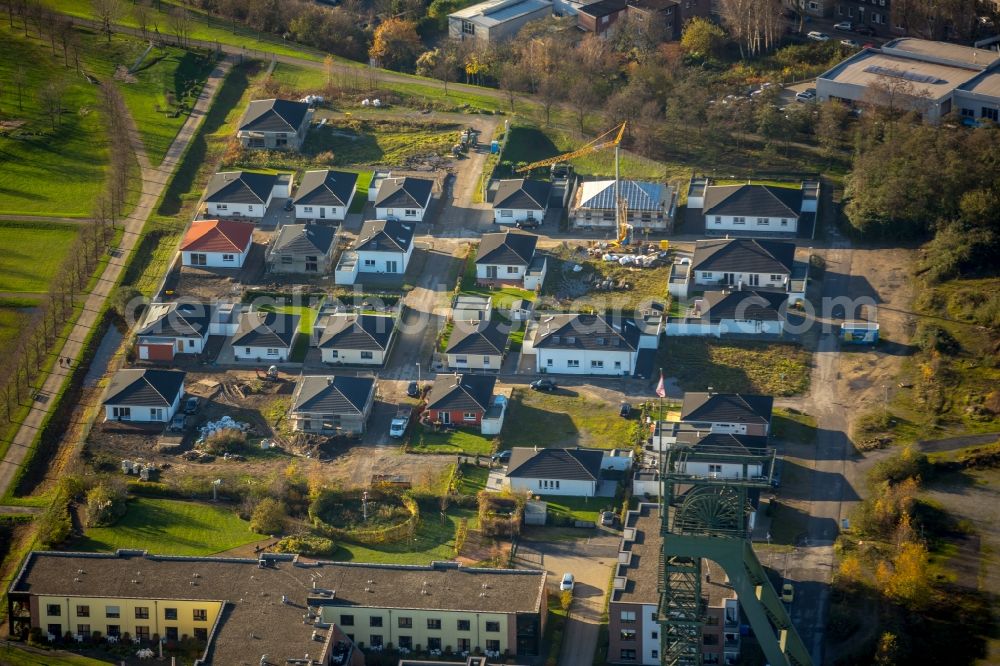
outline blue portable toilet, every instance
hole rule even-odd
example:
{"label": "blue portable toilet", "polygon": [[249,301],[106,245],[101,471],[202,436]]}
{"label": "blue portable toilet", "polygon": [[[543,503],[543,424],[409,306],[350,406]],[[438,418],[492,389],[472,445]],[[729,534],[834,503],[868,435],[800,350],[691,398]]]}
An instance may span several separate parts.
{"label": "blue portable toilet", "polygon": [[879,340],[879,323],[860,320],[847,320],[842,323],[840,329],[840,340],[845,343],[852,344],[876,344]]}
{"label": "blue portable toilet", "polygon": [[500,144],[498,140],[493,140],[490,145],[490,150],[491,154],[498,154],[500,151]]}

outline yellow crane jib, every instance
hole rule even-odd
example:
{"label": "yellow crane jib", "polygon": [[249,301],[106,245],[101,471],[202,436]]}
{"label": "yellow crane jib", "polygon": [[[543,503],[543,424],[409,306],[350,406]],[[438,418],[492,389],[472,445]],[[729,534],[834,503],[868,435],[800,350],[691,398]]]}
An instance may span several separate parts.
{"label": "yellow crane jib", "polygon": [[577,150],[535,162],[517,169],[515,173],[521,173],[548,166],[561,162],[567,161],[610,147],[617,147],[620,143],[624,134],[626,123],[625,122],[605,132],[592,140]]}

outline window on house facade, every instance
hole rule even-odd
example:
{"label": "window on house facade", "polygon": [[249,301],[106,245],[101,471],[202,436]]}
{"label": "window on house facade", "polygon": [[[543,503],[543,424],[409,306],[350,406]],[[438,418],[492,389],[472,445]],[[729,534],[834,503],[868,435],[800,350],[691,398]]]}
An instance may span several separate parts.
{"label": "window on house facade", "polygon": [[604,365],[604,364],[603,360],[592,360],[591,363],[591,368],[594,369],[603,369]]}
{"label": "window on house facade", "polygon": [[405,209],[404,212],[404,216],[409,217],[415,217],[418,215],[418,211],[415,209]]}
{"label": "window on house facade", "polygon": [[369,360],[373,359],[373,352],[371,351],[361,351],[360,354],[360,358],[363,359]]}
{"label": "window on house facade", "polygon": [[514,266],[508,266],[506,267],[508,275],[509,274],[514,274],[518,273],[518,267]]}
{"label": "window on house facade", "polygon": [[504,209],[500,211],[500,216],[503,218],[508,218],[513,217],[513,211],[511,210],[506,210]]}
{"label": "window on house facade", "polygon": [[746,218],[744,217],[734,217],[733,220],[733,224],[738,225],[745,225],[746,223]]}
{"label": "window on house facade", "polygon": [[475,35],[475,26],[472,22],[462,20],[461,30],[463,34]]}
{"label": "window on house facade", "polygon": [[193,609],[193,621],[199,622],[203,622],[207,621],[207,609]]}
{"label": "window on house facade", "polygon": [[204,627],[197,627],[193,629],[193,635],[196,640],[200,642],[206,642],[208,639],[208,629]]}
{"label": "window on house facade", "polygon": [[469,638],[457,638],[457,651],[461,653],[468,653],[471,648],[471,642]]}
{"label": "window on house facade", "polygon": [[266,352],[268,356],[278,356],[280,351],[276,348],[268,348]]}
{"label": "window on house facade", "polygon": [[354,615],[341,614],[340,617],[339,624],[342,626],[354,626]]}
{"label": "window on house facade", "polygon": [[708,464],[708,470],[710,475],[716,475],[722,473],[722,464]]}
{"label": "window on house facade", "polygon": [[114,625],[110,624],[106,626],[106,636],[113,636],[117,637],[120,636],[121,630],[120,625]]}
{"label": "window on house facade", "polygon": [[61,606],[58,604],[46,604],[46,612],[47,616],[54,617],[61,617]]}
{"label": "window on house facade", "polygon": [[120,606],[112,606],[110,605],[105,607],[105,614],[106,618],[120,618]]}
{"label": "window on house facade", "polygon": [[427,618],[427,630],[441,630],[441,620],[437,618]]}
{"label": "window on house facade", "polygon": [[62,637],[62,625],[57,623],[51,623],[47,625],[47,632],[54,637]]}
{"label": "window on house facade", "polygon": [[176,621],[178,618],[177,608],[164,608],[164,620],[171,620]]}
{"label": "window on house facade", "polygon": [[232,254],[223,254],[223,262],[230,262],[230,263],[235,261],[235,256]]}
{"label": "window on house facade", "polygon": [[497,621],[487,621],[485,624],[485,632],[496,633],[500,632],[500,623]]}
{"label": "window on house facade", "polygon": [[713,277],[713,273],[711,272],[706,272],[704,271],[701,273],[702,279],[712,279]]}
{"label": "window on house facade", "polygon": [[580,361],[577,359],[568,359],[567,362],[567,367],[572,368],[578,368],[580,365]]}
{"label": "window on house facade", "polygon": [[771,274],[770,276],[770,280],[776,282],[781,281],[783,280],[783,276],[779,274]]}
{"label": "window on house facade", "polygon": [[148,641],[150,638],[150,630],[149,626],[135,626],[135,637],[143,641]]}
{"label": "window on house facade", "polygon": [[313,207],[309,206],[304,206],[303,208],[303,212],[309,214],[313,212]]}
{"label": "window on house facade", "polygon": [[76,616],[85,618],[90,617],[90,605],[76,605]]}
{"label": "window on house facade", "polygon": [[369,638],[369,642],[370,646],[377,648],[381,648],[383,644],[383,636],[379,634],[371,634]]}
{"label": "window on house facade", "polygon": [[475,421],[477,416],[478,415],[474,412],[464,412],[463,416],[463,420],[466,421]]}
{"label": "window on house facade", "polygon": [[722,223],[722,217],[720,216],[715,216],[714,221],[715,224],[717,225],[721,225]]}
{"label": "window on house facade", "polygon": [[634,661],[636,658],[636,649],[621,649],[620,654],[620,659],[623,661]]}
{"label": "window on house facade", "polygon": [[84,638],[89,638],[91,634],[90,624],[77,624],[77,634]]}
{"label": "window on house facade", "polygon": [[412,650],[413,648],[412,636],[402,635],[397,637],[398,647],[401,649]]}
{"label": "window on house facade", "polygon": [[427,642],[427,650],[436,650],[440,651],[442,644],[442,639],[439,637],[428,637]]}
{"label": "window on house facade", "polygon": [[383,627],[383,618],[380,616],[371,616],[369,619],[369,627]]}
{"label": "window on house facade", "polygon": [[625,641],[635,641],[637,634],[636,630],[632,629],[624,629],[620,631],[620,640]]}
{"label": "window on house facade", "polygon": [[169,626],[165,628],[165,636],[166,640],[175,641],[179,639],[178,627],[174,626]]}
{"label": "window on house facade", "polygon": [[782,218],[780,221],[781,226],[788,226],[788,219],[786,218]]}
{"label": "window on house facade", "polygon": [[135,619],[149,619],[149,607],[137,607],[133,610],[135,610]]}
{"label": "window on house facade", "polygon": [[997,123],[1000,118],[1000,110],[993,108],[985,107],[981,107],[981,117],[989,119]]}
{"label": "window on house facade", "polygon": [[770,222],[769,218],[759,218],[761,217],[757,218],[757,225],[760,226],[769,226]]}
{"label": "window on house facade", "polygon": [[373,259],[365,259],[364,261],[364,265],[369,267],[374,266],[376,265],[376,261]]}
{"label": "window on house facade", "polygon": [[329,351],[331,358],[338,358],[339,356],[339,351],[337,350],[329,350]]}
{"label": "window on house facade", "polygon": [[486,650],[493,652],[500,652],[500,641],[497,639],[486,639]]}
{"label": "window on house facade", "polygon": [[635,623],[636,619],[636,611],[620,611],[620,620],[622,624],[628,624]]}
{"label": "window on house facade", "polygon": [[217,209],[223,211],[228,210],[228,205],[226,204],[217,204]]}
{"label": "window on house facade", "polygon": [[471,631],[471,624],[470,620],[463,620],[459,619],[461,620],[457,620],[457,631]]}

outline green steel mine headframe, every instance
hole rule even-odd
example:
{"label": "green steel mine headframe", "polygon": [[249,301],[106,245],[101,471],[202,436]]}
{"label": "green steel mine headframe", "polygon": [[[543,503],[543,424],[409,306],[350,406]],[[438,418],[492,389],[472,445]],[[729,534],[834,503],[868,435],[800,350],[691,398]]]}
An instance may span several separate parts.
{"label": "green steel mine headframe", "polygon": [[[662,551],[660,555],[660,603],[658,618],[661,625],[661,661],[668,666],[697,666],[702,663],[701,628],[705,617],[701,594],[701,559],[706,558],[715,562],[725,571],[769,664],[773,666],[812,666],[810,654],[792,625],[789,615],[756,556],[749,539],[749,490],[769,488],[774,458],[773,450],[757,450],[738,447],[703,447],[673,446],[660,455]],[[720,464],[729,469],[742,469],[742,474],[726,474],[727,478],[713,472]]]}

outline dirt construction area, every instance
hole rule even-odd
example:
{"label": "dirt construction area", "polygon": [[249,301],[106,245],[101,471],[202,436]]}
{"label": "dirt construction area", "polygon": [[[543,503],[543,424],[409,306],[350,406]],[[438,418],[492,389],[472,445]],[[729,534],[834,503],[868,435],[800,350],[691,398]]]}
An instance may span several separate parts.
{"label": "dirt construction area", "polygon": [[[217,478],[221,476],[264,477],[280,473],[296,460],[308,464],[309,475],[318,475],[329,484],[347,487],[368,485],[373,474],[406,474],[414,485],[433,485],[455,460],[450,456],[405,455],[397,446],[363,446],[358,438],[304,436],[292,433],[286,422],[287,409],[291,403],[294,381],[286,376],[275,383],[259,379],[254,371],[200,372],[188,372],[185,392],[200,399],[197,413],[187,416],[184,432],[176,433],[162,427],[106,421],[95,425],[88,439],[88,452],[98,469],[119,469],[122,460],[140,461],[160,468],[160,480],[179,482],[188,478]],[[230,456],[198,455],[201,426],[228,417],[246,426],[247,445]],[[268,448],[262,448],[261,441],[269,442]]]}

